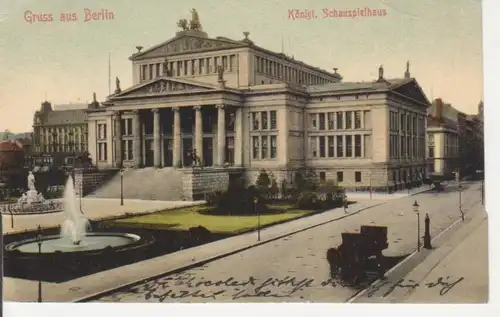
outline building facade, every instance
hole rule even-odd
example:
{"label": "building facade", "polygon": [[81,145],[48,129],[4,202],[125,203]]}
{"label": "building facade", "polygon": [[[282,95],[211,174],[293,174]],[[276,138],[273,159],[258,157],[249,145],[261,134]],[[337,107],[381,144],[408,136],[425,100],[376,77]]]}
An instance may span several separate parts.
{"label": "building facade", "polygon": [[[35,112],[33,126],[33,140],[32,153],[33,159],[36,163],[34,169],[46,169],[52,165],[59,166],[73,166],[75,162],[75,158],[82,155],[87,152],[87,145],[88,141],[86,115],[85,108],[90,107],[86,105],[71,105],[72,107],[57,106],[53,108],[50,102],[46,101],[41,104],[40,110]],[[59,111],[58,107],[64,109]]]}
{"label": "building facade", "polygon": [[115,93],[102,102],[87,110],[89,150],[98,168],[145,167],[168,167],[192,169],[193,163],[218,173],[237,171],[253,183],[261,169],[271,172],[280,180],[292,181],[296,171],[312,167],[321,178],[338,181],[339,185],[349,188],[373,186],[385,188],[415,179],[425,171],[425,136],[428,101],[415,79],[410,77],[409,68],[401,79],[385,79],[383,67],[379,67],[379,77],[370,82],[344,83],[336,68],[332,73],[306,64],[286,55],[272,52],[256,45],[245,31],[243,40],[233,40],[221,37],[211,38],[199,29],[178,31],[174,38],[144,51],[141,46],[130,58],[132,62],[133,86],[123,90],[117,77]]}
{"label": "building facade", "polygon": [[438,98],[433,102],[428,119],[428,128],[427,126],[428,142],[427,154],[428,160],[428,175],[435,177],[448,179],[455,178],[454,173],[459,171],[460,164],[459,157],[460,149],[459,145],[460,135],[459,120],[461,120],[461,113],[457,111],[451,105],[443,103],[442,99]]}

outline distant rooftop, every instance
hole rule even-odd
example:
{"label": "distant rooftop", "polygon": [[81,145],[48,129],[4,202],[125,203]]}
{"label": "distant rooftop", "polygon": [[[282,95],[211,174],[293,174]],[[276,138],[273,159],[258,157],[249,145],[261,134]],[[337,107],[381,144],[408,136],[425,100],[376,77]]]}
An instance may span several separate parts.
{"label": "distant rooftop", "polygon": [[70,104],[66,104],[54,105],[54,111],[69,110],[85,109],[89,106],[88,105],[87,103],[68,103]]}

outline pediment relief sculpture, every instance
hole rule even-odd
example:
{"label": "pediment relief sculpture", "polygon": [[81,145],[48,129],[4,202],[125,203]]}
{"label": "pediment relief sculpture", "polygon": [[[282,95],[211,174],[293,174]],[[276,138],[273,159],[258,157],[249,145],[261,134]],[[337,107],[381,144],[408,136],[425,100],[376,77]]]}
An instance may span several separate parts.
{"label": "pediment relief sculpture", "polygon": [[230,43],[222,41],[209,39],[205,39],[191,36],[183,36],[171,42],[152,50],[139,57],[144,58],[162,55],[196,51],[208,50],[212,49],[225,48],[229,48],[242,46],[236,43]]}
{"label": "pediment relief sculpture", "polygon": [[173,92],[195,90],[207,90],[208,88],[178,82],[162,80],[161,81],[155,82],[145,86],[126,94],[121,96],[147,95],[151,95],[158,94]]}

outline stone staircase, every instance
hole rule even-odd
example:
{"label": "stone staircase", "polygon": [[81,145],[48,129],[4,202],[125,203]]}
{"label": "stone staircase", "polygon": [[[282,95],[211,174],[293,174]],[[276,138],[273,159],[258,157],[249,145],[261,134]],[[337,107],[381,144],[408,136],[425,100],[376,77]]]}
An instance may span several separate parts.
{"label": "stone staircase", "polygon": [[[140,169],[128,169],[123,172],[123,199],[159,200],[164,201],[179,201],[183,199],[183,173],[177,169],[171,168],[164,168],[160,169],[150,168],[144,168]],[[88,196],[90,197],[99,198],[110,198],[119,199],[121,195],[121,186],[120,173],[118,173],[101,187]]]}

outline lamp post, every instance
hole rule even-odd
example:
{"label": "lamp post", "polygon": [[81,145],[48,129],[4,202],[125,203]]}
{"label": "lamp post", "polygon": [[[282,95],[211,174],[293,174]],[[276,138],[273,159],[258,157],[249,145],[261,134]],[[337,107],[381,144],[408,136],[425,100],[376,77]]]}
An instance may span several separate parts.
{"label": "lamp post", "polygon": [[417,217],[417,249],[419,253],[420,251],[421,246],[420,235],[420,222],[419,211],[419,207],[420,207],[416,199],[413,205],[414,212],[416,213]]}
{"label": "lamp post", "polygon": [[407,182],[408,196],[410,196],[410,190],[411,182],[410,177],[411,179],[410,173],[407,174],[408,177],[407,180],[408,178]]}
{"label": "lamp post", "polygon": [[459,179],[458,191],[459,193],[459,210],[461,214],[462,221],[464,221],[464,214],[462,206],[462,190],[463,188],[461,183]]}
{"label": "lamp post", "polygon": [[120,184],[121,188],[120,197],[120,205],[122,206],[124,205],[123,188],[123,176],[124,170],[122,169],[124,168],[120,169]]}
{"label": "lamp post", "polygon": [[[39,224],[37,228],[38,230],[37,238],[38,250],[38,258],[40,259],[41,254],[42,238],[41,231],[41,227]],[[38,297],[37,302],[42,302],[42,284],[41,277],[39,274],[38,283]]]}
{"label": "lamp post", "polygon": [[484,207],[484,195],[485,191],[484,184],[484,179],[482,179],[481,184],[481,203]]}
{"label": "lamp post", "polygon": [[257,225],[258,241],[262,240],[261,239],[260,230],[261,225],[260,222],[260,210],[257,206],[258,202],[258,199],[259,198],[255,197],[253,203],[254,201],[254,213],[257,213],[257,218],[258,222]]}

